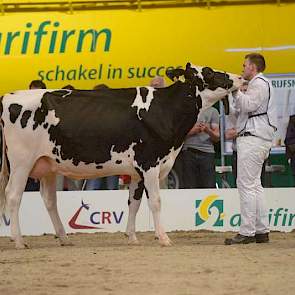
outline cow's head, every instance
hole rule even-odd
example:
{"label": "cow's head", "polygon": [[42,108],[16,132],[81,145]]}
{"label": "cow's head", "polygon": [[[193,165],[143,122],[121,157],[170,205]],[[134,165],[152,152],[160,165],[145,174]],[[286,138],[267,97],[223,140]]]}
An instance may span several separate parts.
{"label": "cow's head", "polygon": [[231,92],[239,88],[243,84],[243,79],[238,75],[215,70],[209,67],[194,66],[188,62],[185,69],[175,69],[166,71],[166,75],[173,81],[182,80],[186,83],[190,84],[192,87],[196,87],[196,96],[200,95],[202,102],[202,107],[203,109],[213,105],[215,102],[224,98]]}

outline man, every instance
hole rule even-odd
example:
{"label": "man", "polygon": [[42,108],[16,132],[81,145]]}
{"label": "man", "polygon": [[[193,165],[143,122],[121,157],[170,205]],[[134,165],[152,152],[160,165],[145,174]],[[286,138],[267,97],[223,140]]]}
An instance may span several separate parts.
{"label": "man", "polygon": [[[233,97],[229,96],[230,107],[230,111],[229,114],[226,119],[226,124],[228,127],[225,131],[225,139],[228,140],[232,140],[232,173],[234,180],[234,184],[236,187],[237,175],[237,147],[236,140],[238,136],[238,133],[236,127],[237,123],[237,119],[238,113],[234,106]],[[266,179],[265,171],[266,161],[264,161],[264,162],[261,174],[261,182],[263,187],[265,187],[265,177]],[[242,92],[246,92],[247,88],[247,83],[246,83],[242,86],[245,87],[240,89]]]}
{"label": "man", "polygon": [[29,86],[29,89],[46,89],[46,84],[41,80],[32,80]]}
{"label": "man", "polygon": [[219,113],[215,108],[211,107],[199,113],[197,124],[190,130],[184,143],[181,159],[182,163],[182,179],[183,183],[182,188],[216,188],[215,169],[215,158],[214,143],[218,142],[220,137],[219,130]]}
{"label": "man", "polygon": [[237,125],[238,136],[237,139],[237,185],[240,197],[241,223],[239,234],[232,238],[224,240],[226,245],[237,244],[246,244],[254,242],[261,243],[269,242],[269,226],[267,210],[265,204],[263,189],[260,178],[263,164],[269,153],[277,126],[277,118],[272,88],[270,82],[264,77],[262,73],[265,69],[265,62],[264,57],[260,54],[252,53],[245,56],[243,67],[243,78],[249,81],[248,88],[244,94],[240,89],[233,94],[236,108],[238,112]]}
{"label": "man", "polygon": [[161,88],[165,87],[165,81],[163,77],[159,76],[156,76],[151,80],[150,85],[152,87],[157,88]]}

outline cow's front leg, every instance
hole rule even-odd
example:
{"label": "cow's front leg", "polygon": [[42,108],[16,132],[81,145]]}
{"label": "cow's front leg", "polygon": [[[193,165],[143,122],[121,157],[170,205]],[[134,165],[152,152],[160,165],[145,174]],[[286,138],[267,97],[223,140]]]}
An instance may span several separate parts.
{"label": "cow's front leg", "polygon": [[28,171],[21,169],[16,170],[11,163],[11,169],[8,183],[5,191],[7,202],[8,207],[10,215],[10,222],[11,238],[15,243],[16,249],[24,249],[29,247],[25,243],[21,233],[19,221],[19,210],[21,202],[23,192],[25,188],[26,183],[28,176]]}
{"label": "cow's front leg", "polygon": [[150,169],[146,172],[143,173],[145,190],[148,200],[148,204],[151,211],[152,211],[156,237],[158,237],[160,245],[165,246],[171,246],[172,243],[161,224],[160,218],[161,204],[160,194],[159,179],[159,168],[155,167]]}
{"label": "cow's front leg", "polygon": [[138,242],[135,231],[136,223],[136,216],[141,202],[143,190],[144,187],[143,180],[136,180],[132,179],[129,188],[129,198],[128,202],[129,210],[128,221],[126,229],[126,234],[128,237],[128,244],[138,244]]}
{"label": "cow's front leg", "polygon": [[57,207],[56,184],[56,175],[54,174],[50,174],[48,175],[43,177],[41,180],[40,192],[52,222],[56,233],[56,235],[59,239],[61,247],[62,246],[69,246],[73,245],[68,239],[63,225],[59,216]]}

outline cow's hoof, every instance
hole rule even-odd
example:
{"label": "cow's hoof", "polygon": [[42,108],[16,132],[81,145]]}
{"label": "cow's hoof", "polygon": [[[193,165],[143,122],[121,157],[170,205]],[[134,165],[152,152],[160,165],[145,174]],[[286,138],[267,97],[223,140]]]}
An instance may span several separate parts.
{"label": "cow's hoof", "polygon": [[134,246],[139,245],[140,245],[140,242],[136,239],[138,238],[133,239],[135,238],[131,239],[128,239],[128,245]]}
{"label": "cow's hoof", "polygon": [[18,243],[20,244],[16,244],[16,248],[17,250],[30,249],[29,245],[24,243]]}
{"label": "cow's hoof", "polygon": [[164,247],[172,246],[173,244],[171,240],[167,237],[163,238],[159,238],[159,244]]}
{"label": "cow's hoof", "polygon": [[66,238],[62,239],[60,237],[60,246],[74,246],[74,245],[71,241]]}

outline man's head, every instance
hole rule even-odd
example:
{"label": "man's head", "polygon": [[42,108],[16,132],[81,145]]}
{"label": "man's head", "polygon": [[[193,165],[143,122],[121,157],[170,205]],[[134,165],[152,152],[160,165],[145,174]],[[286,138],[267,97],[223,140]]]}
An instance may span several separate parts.
{"label": "man's head", "polygon": [[73,86],[69,84],[61,88],[63,89],[74,90],[75,89],[74,86]]}
{"label": "man's head", "polygon": [[256,75],[260,72],[262,72],[265,70],[266,66],[264,57],[261,54],[257,53],[250,53],[245,56],[245,59],[243,65],[243,70],[242,75],[244,79],[249,81],[250,80]]}
{"label": "man's head", "polygon": [[93,90],[104,90],[110,88],[105,84],[97,84],[99,85],[95,85],[93,88]]}
{"label": "man's head", "polygon": [[29,89],[46,89],[46,87],[45,83],[41,80],[35,80],[31,81],[31,82],[29,86]]}
{"label": "man's head", "polygon": [[159,76],[156,76],[151,80],[150,85],[151,87],[160,88],[166,87],[165,86],[165,82],[163,77]]}

